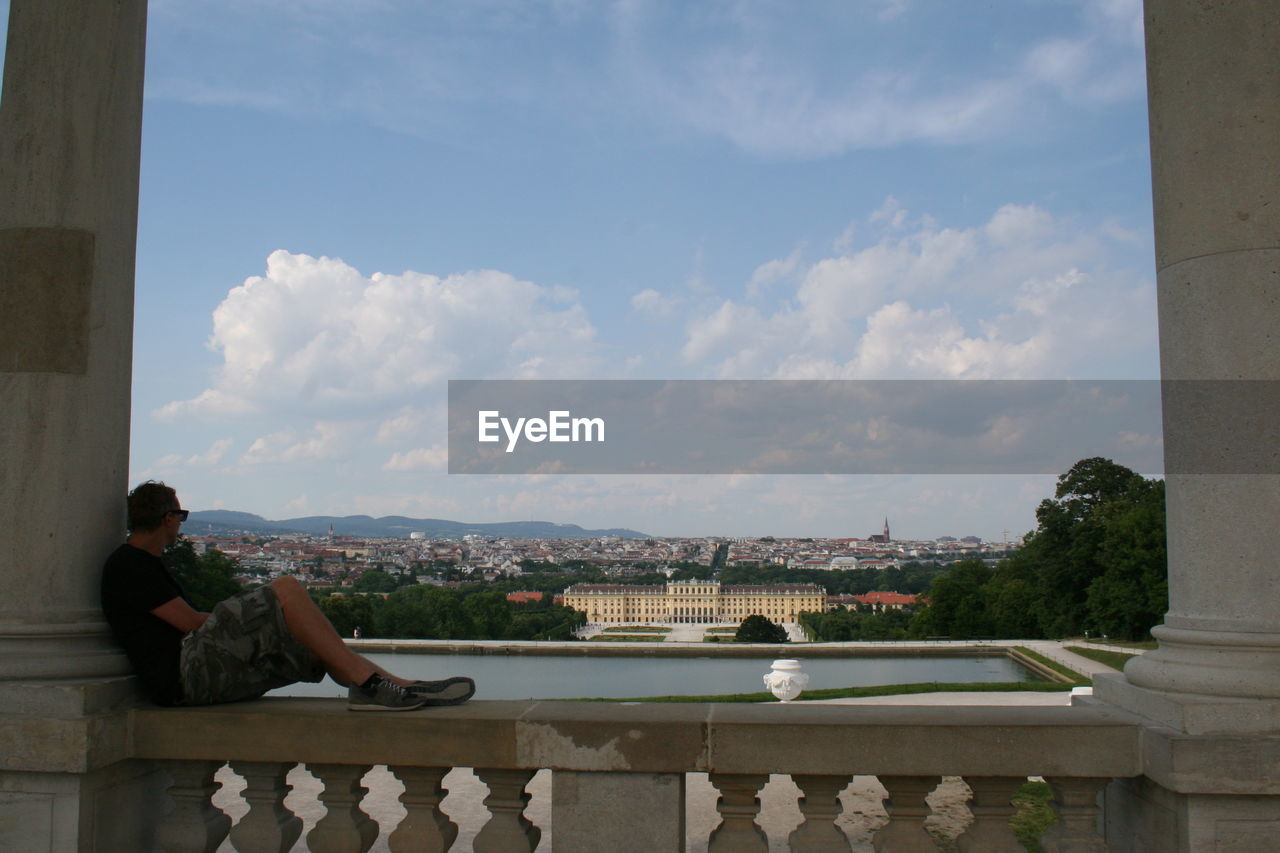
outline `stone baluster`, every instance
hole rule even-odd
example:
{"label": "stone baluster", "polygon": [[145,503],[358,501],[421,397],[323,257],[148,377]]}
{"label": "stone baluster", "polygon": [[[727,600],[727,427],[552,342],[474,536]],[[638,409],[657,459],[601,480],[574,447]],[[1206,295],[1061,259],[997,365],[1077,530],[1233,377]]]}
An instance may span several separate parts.
{"label": "stone baluster", "polygon": [[371,765],[309,764],[307,769],[324,784],[319,799],[326,808],[326,814],[307,835],[307,844],[311,853],[366,853],[378,837],[379,825],[360,809],[360,802],[369,789],[360,784],[362,778],[371,769]]}
{"label": "stone baluster", "polygon": [[534,851],[541,837],[541,831],[523,814],[531,796],[523,790],[537,771],[484,768],[475,768],[474,772],[489,789],[490,793],[483,801],[491,816],[474,839],[473,846],[474,853],[513,853],[517,851]]}
{"label": "stone baluster", "polygon": [[877,831],[871,840],[876,853],[919,853],[936,850],[937,846],[925,827],[924,822],[931,810],[925,798],[941,783],[941,776],[880,776],[879,779],[888,792],[884,804],[889,817],[888,823]]}
{"label": "stone baluster", "polygon": [[553,770],[551,800],[554,849],[576,853],[615,853],[636,848],[638,839],[642,839],[645,853],[679,853],[686,848],[685,804],[686,790],[685,773],[665,773],[557,770]]}
{"label": "stone baluster", "polygon": [[789,836],[789,849],[795,853],[847,853],[851,848],[846,834],[834,823],[841,813],[839,794],[852,780],[852,775],[834,776],[792,774],[792,780],[804,794],[798,801],[798,805],[806,820]]}
{"label": "stone baluster", "polygon": [[716,807],[722,821],[712,832],[709,838],[708,853],[744,853],[768,850],[768,837],[755,822],[755,817],[759,813],[761,804],[757,794],[768,781],[768,774],[733,774],[711,773],[708,778],[720,792]]}
{"label": "stone baluster", "polygon": [[1025,848],[1017,839],[1008,823],[1017,810],[1012,803],[1013,796],[1026,782],[1025,777],[986,777],[973,776],[964,778],[973,793],[969,807],[975,821],[956,840],[957,850],[961,853],[1023,853]]}
{"label": "stone baluster", "polygon": [[221,786],[213,780],[223,761],[169,761],[164,766],[174,780],[168,791],[175,807],[157,826],[156,839],[161,848],[168,853],[213,853],[226,837],[231,826],[231,819],[211,803],[211,797]]}
{"label": "stone baluster", "polygon": [[249,812],[230,830],[230,840],[237,853],[286,853],[301,836],[302,822],[282,802],[292,788],[285,780],[294,763],[233,761],[230,765],[233,771],[244,778],[246,785],[242,795],[249,805]]}
{"label": "stone baluster", "polygon": [[401,766],[390,766],[390,771],[404,784],[405,790],[399,799],[408,813],[387,839],[391,853],[445,853],[452,845],[458,834],[458,827],[440,810],[440,804],[447,794],[441,783],[450,768],[432,768]]}
{"label": "stone baluster", "polygon": [[1105,778],[1081,778],[1045,777],[1054,794],[1051,805],[1057,816],[1057,822],[1047,830],[1040,842],[1042,853],[1104,853],[1110,849],[1098,831],[1098,826],[1101,810],[1097,802],[1099,792],[1112,780]]}

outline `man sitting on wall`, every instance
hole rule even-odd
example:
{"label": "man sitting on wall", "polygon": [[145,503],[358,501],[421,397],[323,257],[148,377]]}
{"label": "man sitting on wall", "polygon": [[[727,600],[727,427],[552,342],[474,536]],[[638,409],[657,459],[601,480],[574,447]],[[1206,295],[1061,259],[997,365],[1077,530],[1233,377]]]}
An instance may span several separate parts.
{"label": "man sitting on wall", "polygon": [[106,617],[152,701],[164,705],[202,705],[256,698],[268,690],[301,681],[319,682],[327,672],[338,683],[348,687],[349,710],[411,710],[430,705],[455,705],[470,699],[476,689],[471,678],[457,677],[431,682],[402,680],[350,650],[298,581],[288,576],[218,602],[209,613],[197,611],[159,557],[176,540],[189,511],[182,509],[174,489],[150,480],[128,493],[128,539],[107,560],[102,574],[101,601]]}

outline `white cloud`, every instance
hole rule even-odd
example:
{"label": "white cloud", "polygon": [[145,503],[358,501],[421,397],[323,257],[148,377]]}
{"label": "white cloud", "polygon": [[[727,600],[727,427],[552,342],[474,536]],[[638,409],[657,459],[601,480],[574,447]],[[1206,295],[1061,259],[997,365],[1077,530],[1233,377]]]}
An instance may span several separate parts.
{"label": "white cloud", "polygon": [[1089,229],[1059,220],[1037,206],[1005,205],[981,225],[961,229],[941,227],[926,218],[913,231],[895,232],[903,222],[897,209],[876,217],[892,233],[864,249],[818,260],[799,272],[800,284],[770,312],[729,298],[690,321],[682,356],[687,364],[725,378],[1131,378],[1155,375],[1155,288],[1140,276],[1109,267],[1110,228]]}
{"label": "white cloud", "polygon": [[[405,405],[394,416],[381,422],[378,427],[375,440],[379,443],[388,443],[405,438],[419,436],[433,418],[429,413],[415,407]],[[439,422],[443,423],[443,418],[438,418]]]}
{"label": "white cloud", "polygon": [[799,247],[785,258],[771,260],[759,266],[754,270],[747,287],[748,298],[756,298],[771,286],[792,276],[799,267],[802,249]]}
{"label": "white cloud", "polygon": [[395,452],[388,461],[382,465],[382,470],[389,471],[439,471],[444,469],[447,463],[448,454],[446,448],[442,446],[435,446],[428,448],[419,448],[403,452]]}
{"label": "white cloud", "polygon": [[1128,41],[1131,45],[1141,48],[1144,40],[1143,0],[1086,0],[1087,10],[1093,20],[1093,27],[1104,36],[1121,41]]}
{"label": "white cloud", "polygon": [[655,317],[663,317],[670,316],[683,301],[680,297],[676,296],[665,295],[656,290],[649,288],[634,294],[631,298],[631,307],[635,312]]}
{"label": "white cloud", "polygon": [[[964,51],[920,49],[919,40],[940,38],[908,15],[913,0],[882,0],[799,14],[788,4],[749,0],[715,4],[589,3],[565,0],[554,3],[378,4],[374,10],[344,2],[213,3],[185,1],[156,3],[157,59],[148,78],[148,96],[206,104],[228,104],[298,115],[351,116],[405,133],[435,137],[480,132],[475,116],[518,108],[544,113],[549,124],[617,123],[668,138],[674,125],[717,137],[755,154],[773,157],[816,157],[916,141],[945,144],[1007,138],[1030,108],[1055,98],[1074,104],[1107,102],[1142,94],[1141,0],[1080,0],[1074,21],[1058,22],[1020,50],[979,43]],[[174,44],[189,45],[194,31],[210,41],[203,51],[177,51]],[[848,38],[823,46],[818,29],[842,28]],[[954,36],[973,39],[979,29]]]}
{"label": "white cloud", "polygon": [[543,378],[580,374],[591,366],[596,334],[572,291],[551,290],[491,269],[440,277],[411,271],[396,275],[377,273],[367,277],[340,260],[279,251],[270,254],[265,275],[252,277],[231,291],[215,311],[210,346],[224,358],[213,386],[191,400],[170,402],[155,413],[162,418],[272,412],[332,413],[354,407],[402,404],[404,396],[430,388],[440,390],[444,379],[457,376]]}
{"label": "white cloud", "polygon": [[260,437],[254,441],[238,461],[242,465],[258,465],[280,463],[306,463],[329,460],[342,455],[350,445],[348,440],[353,431],[350,425],[336,422],[316,422],[309,434],[300,436],[295,429],[289,428]]}
{"label": "white cloud", "polygon": [[909,212],[898,199],[892,196],[888,196],[880,208],[869,215],[868,221],[873,224],[882,222],[886,223],[888,228],[895,230],[901,229],[906,223]]}
{"label": "white cloud", "polygon": [[890,20],[898,17],[902,15],[910,8],[911,0],[878,0],[881,9],[877,16],[881,20]]}
{"label": "white cloud", "polygon": [[300,517],[309,514],[311,505],[308,495],[304,493],[291,500],[284,504],[283,509],[287,517]]}
{"label": "white cloud", "polygon": [[215,440],[204,453],[191,455],[171,454],[162,457],[155,462],[155,467],[159,469],[170,469],[180,467],[208,467],[217,465],[222,459],[233,442],[230,438]]}

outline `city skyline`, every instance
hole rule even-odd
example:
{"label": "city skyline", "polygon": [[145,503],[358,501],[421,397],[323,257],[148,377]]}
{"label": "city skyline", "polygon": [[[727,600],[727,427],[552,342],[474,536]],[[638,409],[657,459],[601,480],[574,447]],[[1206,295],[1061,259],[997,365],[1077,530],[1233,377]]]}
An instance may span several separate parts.
{"label": "city skyline", "polygon": [[1023,0],[973,13],[953,5],[901,0],[810,4],[802,15],[750,0],[676,8],[651,3],[484,2],[448,8],[388,0],[235,3],[153,0],[150,13],[137,276],[131,483],[153,476],[175,485],[190,506],[238,508],[268,517],[359,514],[500,520],[529,519],[680,534],[837,536],[888,505],[903,536],[951,529],[990,538],[1034,528],[1034,507],[1053,492],[1054,476],[450,476],[445,473],[444,381],[453,378],[1153,378],[1158,376],[1140,3],[1135,0]]}

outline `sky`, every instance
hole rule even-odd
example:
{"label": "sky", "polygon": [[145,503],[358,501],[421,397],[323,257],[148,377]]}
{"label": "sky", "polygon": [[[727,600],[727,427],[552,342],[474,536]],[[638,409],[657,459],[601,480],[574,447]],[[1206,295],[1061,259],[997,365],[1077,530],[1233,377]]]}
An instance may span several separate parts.
{"label": "sky", "polygon": [[1140,0],[851,0],[670,2],[563,0],[150,0],[138,246],[130,481],[165,479],[192,509],[233,508],[275,519],[316,514],[393,514],[482,522],[536,519],[673,536],[868,536],[888,517],[895,537],[1018,536],[1035,527],[1034,507],[1053,492],[1054,476],[771,476],[447,475],[447,379],[1150,379],[1158,376],[1150,191]]}

